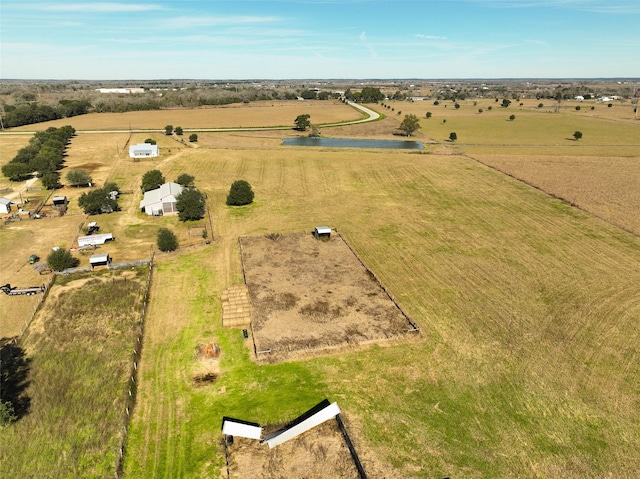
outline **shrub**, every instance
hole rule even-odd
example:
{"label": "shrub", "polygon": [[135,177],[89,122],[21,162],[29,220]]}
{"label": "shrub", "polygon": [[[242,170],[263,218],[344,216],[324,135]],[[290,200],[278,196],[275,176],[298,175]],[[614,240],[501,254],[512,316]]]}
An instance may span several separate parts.
{"label": "shrub", "polygon": [[455,132],[451,132],[449,136],[449,140],[453,142],[457,140],[457,133]]}
{"label": "shrub", "polygon": [[169,136],[170,135],[173,133],[173,126],[171,125],[166,125],[165,128],[165,135]]}
{"label": "shrub", "polygon": [[432,117],[432,112],[427,112],[426,114],[426,118],[429,119]]}
{"label": "shrub", "polygon": [[581,109],[581,107],[580,106],[576,106],[575,109],[576,111],[580,111]]}
{"label": "shrub", "polygon": [[167,252],[175,251],[178,247],[178,241],[176,235],[170,230],[166,228],[159,228],[157,235],[157,246],[160,251]]}
{"label": "shrub", "polygon": [[243,180],[236,180],[231,186],[229,194],[227,197],[226,204],[230,206],[240,206],[252,203],[254,198],[254,193],[252,190],[251,186],[247,181]]}
{"label": "shrub", "polygon": [[88,173],[82,169],[78,168],[69,170],[66,176],[66,178],[70,185],[75,186],[83,186],[91,184],[92,180]]}
{"label": "shrub", "polygon": [[157,144],[156,140],[149,138],[148,138],[143,142],[147,144],[155,145]]}
{"label": "shrub", "polygon": [[189,141],[192,142],[197,142],[198,140],[198,135],[194,133],[189,136]]}
{"label": "shrub", "polygon": [[177,126],[175,129],[175,134],[180,136],[183,135],[183,130],[181,126]]}
{"label": "shrub", "polygon": [[178,184],[184,187],[192,186],[194,185],[195,177],[191,175],[184,173],[183,173],[179,175],[175,181]]}
{"label": "shrub", "polygon": [[575,131],[573,135],[574,139],[577,140],[581,139],[583,135],[581,131]]}
{"label": "shrub", "polygon": [[510,115],[509,119],[510,121],[514,121],[516,117],[513,113],[512,115]]}
{"label": "shrub", "polygon": [[47,257],[47,264],[50,269],[54,271],[62,271],[66,269],[75,267],[79,264],[79,260],[73,257],[69,251],[63,248],[59,248],[52,251]]}

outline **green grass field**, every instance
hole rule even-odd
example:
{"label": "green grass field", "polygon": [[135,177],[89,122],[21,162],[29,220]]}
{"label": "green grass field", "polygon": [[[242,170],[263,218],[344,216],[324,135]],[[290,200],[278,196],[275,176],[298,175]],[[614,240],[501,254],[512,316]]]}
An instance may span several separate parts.
{"label": "green grass field", "polygon": [[[28,372],[24,392],[29,402],[27,413],[13,425],[0,429],[0,477],[44,477],[55,478],[84,477],[88,478],[113,477],[121,441],[127,395],[127,383],[131,369],[132,350],[139,327],[144,278],[146,270],[136,272],[116,273],[104,272],[96,278],[59,277],[51,289],[45,306],[20,344],[24,358],[24,367]],[[20,372],[14,368],[2,371],[11,377]]]}
{"label": "green grass field", "polygon": [[[158,167],[169,181],[184,172],[196,176],[196,186],[206,192],[213,222],[213,243],[188,242],[187,227],[171,217],[148,218],[138,212],[137,193],[121,196],[122,212],[102,216],[97,220],[116,235],[112,255],[128,259],[148,256],[158,227],[169,226],[179,234],[182,246],[175,254],[156,254],[135,414],[131,425],[125,467],[126,478],[199,478],[220,476],[224,463],[220,429],[223,414],[265,424],[288,421],[325,398],[338,402],[369,477],[565,477],[569,478],[634,477],[640,476],[640,375],[637,322],[640,315],[640,239],[608,223],[470,158],[492,154],[525,162],[535,157],[539,164],[571,158],[625,158],[625,162],[611,163],[627,170],[627,178],[637,176],[637,125],[618,104],[602,119],[589,112],[500,109],[487,110],[465,102],[461,108],[395,102],[394,109],[420,116],[432,111],[416,139],[443,142],[420,152],[281,147],[273,133],[200,134],[197,150],[168,142],[159,159],[136,163],[115,155],[115,136],[95,140],[102,154],[94,155],[89,137],[71,144],[69,166],[95,163],[95,174],[135,191],[143,172]],[[275,365],[255,365],[240,330],[221,328],[221,294],[228,286],[242,282],[237,236],[308,231],[321,224],[336,227],[422,330],[420,338]],[[193,378],[200,366],[195,356],[196,346],[213,341],[221,345],[220,377],[213,385],[194,385]],[[573,173],[589,180],[588,198],[597,190],[612,191],[604,206],[615,210],[622,184],[581,160]],[[322,130],[325,136],[391,137],[402,118],[384,111],[388,118],[373,124]],[[230,184],[237,179],[249,180],[257,197],[252,205],[236,209],[224,206]],[[14,245],[37,232],[27,225],[18,230],[0,230]],[[620,215],[640,214],[635,195]],[[17,433],[13,426],[0,432],[3,443]],[[458,132],[457,146],[444,142],[451,130]],[[580,142],[568,139],[576,129],[585,133]],[[8,265],[11,252],[0,252],[0,259]],[[113,477],[104,467],[94,477]],[[17,455],[37,462],[35,455]]]}
{"label": "green grass field", "polygon": [[[166,166],[171,173],[186,169],[209,194],[216,230],[216,245],[172,259],[158,269],[152,293],[154,300],[149,316],[140,400],[132,431],[126,469],[132,477],[204,477],[220,467],[219,430],[222,414],[264,423],[289,420],[324,397],[338,401],[355,433],[357,447],[374,477],[547,477],[551,475],[580,478],[626,473],[631,477],[640,470],[638,361],[636,321],[640,313],[640,245],[636,238],[466,158],[404,153],[314,151],[286,150],[226,152],[218,157],[206,151],[193,152]],[[236,241],[237,235],[307,230],[320,223],[337,227],[421,327],[423,340],[273,366],[256,366],[250,361],[239,330],[221,330],[219,296],[226,286],[241,281]],[[221,378],[216,384],[199,389],[189,384],[195,345],[214,339],[222,345]],[[256,203],[239,214],[223,205],[229,183],[239,177],[249,180],[256,192]]]}

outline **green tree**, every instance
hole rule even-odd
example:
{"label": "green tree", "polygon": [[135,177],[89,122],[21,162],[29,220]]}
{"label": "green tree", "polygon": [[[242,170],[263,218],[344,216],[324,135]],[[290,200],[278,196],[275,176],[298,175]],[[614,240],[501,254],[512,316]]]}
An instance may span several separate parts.
{"label": "green tree", "polygon": [[166,125],[165,128],[165,135],[169,136],[170,135],[173,133],[173,126],[171,125]]}
{"label": "green tree", "polygon": [[57,189],[60,185],[60,176],[58,172],[49,172],[44,174],[41,178],[41,182],[43,187],[48,190]]}
{"label": "green tree", "polygon": [[297,130],[304,131],[311,126],[310,118],[310,114],[302,114],[297,116],[294,122],[296,131]]}
{"label": "green tree", "polygon": [[413,114],[406,114],[399,128],[408,136],[410,136],[416,131],[421,128],[418,117]]}
{"label": "green tree", "polygon": [[10,162],[2,166],[1,170],[4,176],[8,178],[11,181],[22,181],[30,177],[32,172],[27,164],[21,163]]}
{"label": "green tree", "polygon": [[425,116],[428,120],[429,119],[432,117],[432,112],[427,112]]}
{"label": "green tree", "polygon": [[231,186],[229,194],[226,200],[226,204],[230,206],[240,206],[252,203],[254,198],[254,193],[252,190],[251,186],[247,181],[243,180],[236,180]]}
{"label": "green tree", "polygon": [[501,106],[505,108],[509,107],[511,103],[511,100],[509,100],[505,98],[505,99],[502,100]]}
{"label": "green tree", "polygon": [[177,178],[175,182],[184,187],[194,186],[195,177],[191,175],[185,173],[181,173]]}
{"label": "green tree", "polygon": [[76,169],[72,169],[68,171],[66,175],[66,179],[69,184],[73,186],[85,186],[91,184],[92,180],[88,173],[83,169],[78,168]]}
{"label": "green tree", "polygon": [[110,194],[112,190],[104,188],[100,188],[82,194],[78,200],[78,204],[83,210],[85,214],[95,215],[105,213],[109,213],[120,210],[116,199],[112,198]]}
{"label": "green tree", "polygon": [[195,188],[184,188],[181,193],[177,198],[176,207],[178,211],[178,216],[181,221],[195,221],[203,218],[205,211],[205,201],[204,196],[200,191]]}
{"label": "green tree", "polygon": [[150,170],[144,174],[142,178],[141,189],[143,193],[160,187],[161,185],[165,183],[165,178],[159,170]]}
{"label": "green tree", "polygon": [[575,131],[573,135],[574,139],[577,140],[581,139],[583,137],[583,133],[580,131]]}
{"label": "green tree", "polygon": [[157,144],[156,140],[149,138],[148,138],[143,142],[147,144],[155,145]]}
{"label": "green tree", "polygon": [[180,136],[183,135],[183,130],[181,126],[177,126],[175,129],[175,134]]}
{"label": "green tree", "polygon": [[66,269],[75,267],[79,264],[79,260],[73,257],[69,251],[63,248],[59,248],[51,251],[47,258],[47,264],[50,269],[54,271],[62,271]]}
{"label": "green tree", "polygon": [[198,140],[198,135],[194,133],[189,136],[189,141],[192,142],[197,142]]}
{"label": "green tree", "polygon": [[452,143],[453,142],[457,141],[457,133],[455,132],[451,132],[449,135],[449,139]]}
{"label": "green tree", "polygon": [[514,121],[516,117],[513,113],[512,115],[510,115],[509,119],[510,121]]}
{"label": "green tree", "polygon": [[460,108],[460,104],[456,103],[454,105],[455,109],[459,109]]}
{"label": "green tree", "polygon": [[167,252],[175,251],[178,247],[178,241],[176,235],[170,230],[166,228],[160,228],[157,233],[157,246],[160,251]]}

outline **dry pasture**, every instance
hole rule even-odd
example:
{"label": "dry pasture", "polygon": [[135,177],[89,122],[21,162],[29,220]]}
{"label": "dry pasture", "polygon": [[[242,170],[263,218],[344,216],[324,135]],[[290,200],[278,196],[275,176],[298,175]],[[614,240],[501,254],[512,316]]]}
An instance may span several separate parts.
{"label": "dry pasture", "polygon": [[317,240],[309,233],[282,235],[278,234],[241,238],[243,263],[253,308],[252,327],[258,358],[269,363],[286,359],[293,353],[311,354],[316,351],[401,336],[413,327],[407,318],[386,293],[370,271],[362,264],[339,235],[334,233],[329,240]]}
{"label": "dry pasture", "polygon": [[248,127],[293,126],[295,118],[301,114],[309,114],[313,124],[342,122],[361,118],[361,113],[337,100],[328,101],[269,101],[192,109],[179,109],[144,111],[120,113],[95,113],[14,128],[18,131],[44,130],[50,127],[59,127],[70,124],[77,130],[122,130],[151,129],[164,130],[166,125],[180,126],[184,129],[229,128]]}
{"label": "dry pasture", "polygon": [[349,451],[335,420],[330,420],[304,433],[299,436],[272,449],[258,441],[236,437],[232,444],[228,445],[229,459],[229,469],[232,477],[244,478],[276,479],[287,477],[305,479],[337,478],[346,479],[359,479],[359,475]]}

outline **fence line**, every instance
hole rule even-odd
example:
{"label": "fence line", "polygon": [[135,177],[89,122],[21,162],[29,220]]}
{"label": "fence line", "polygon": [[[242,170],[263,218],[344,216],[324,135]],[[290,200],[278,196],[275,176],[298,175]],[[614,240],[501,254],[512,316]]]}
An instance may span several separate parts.
{"label": "fence line", "polygon": [[17,346],[28,328],[48,295],[49,290],[55,278],[54,274],[48,278],[48,279],[44,285],[45,288],[43,294],[40,296],[29,317],[25,322],[18,337],[13,341]]}
{"label": "fence line", "polygon": [[122,478],[124,473],[124,462],[126,455],[126,446],[130,422],[136,402],[137,390],[138,365],[141,358],[144,334],[144,328],[150,289],[152,281],[153,263],[154,254],[147,260],[148,267],[147,281],[141,305],[139,327],[132,354],[130,372],[128,384],[128,390],[125,394],[125,409],[123,415],[123,424],[121,440],[116,461],[114,477],[118,479]]}

